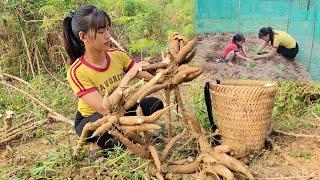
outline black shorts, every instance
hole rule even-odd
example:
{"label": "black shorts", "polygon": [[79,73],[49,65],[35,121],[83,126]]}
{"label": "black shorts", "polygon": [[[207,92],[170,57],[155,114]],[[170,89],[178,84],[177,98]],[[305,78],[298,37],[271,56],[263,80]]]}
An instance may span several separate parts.
{"label": "black shorts", "polygon": [[[153,97],[147,97],[140,102],[140,105],[142,109],[144,115],[147,116],[151,115],[152,113],[164,108],[163,102],[157,98]],[[75,123],[75,130],[79,137],[80,136],[85,125],[89,122],[94,122],[103,117],[100,113],[95,113],[87,117],[82,116],[80,112],[76,112]],[[98,145],[103,148],[108,148],[113,147],[115,141],[114,140],[113,136],[107,133],[103,133],[100,137],[91,138],[87,138],[86,141],[89,142],[97,142]],[[136,114],[135,109],[136,111],[137,105],[135,105],[135,106],[131,108],[126,112],[125,116],[135,116]],[[92,132],[89,132],[88,137],[89,137],[93,134],[93,130]]]}
{"label": "black shorts", "polygon": [[291,59],[295,58],[296,56],[299,51],[299,47],[297,43],[296,42],[296,47],[294,48],[289,49],[283,46],[279,46],[277,49],[277,51],[278,53],[283,55],[285,57]]}

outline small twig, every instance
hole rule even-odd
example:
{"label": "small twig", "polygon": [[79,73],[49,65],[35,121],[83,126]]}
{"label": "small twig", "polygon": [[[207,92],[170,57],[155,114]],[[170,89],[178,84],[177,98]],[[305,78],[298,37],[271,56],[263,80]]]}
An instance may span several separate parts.
{"label": "small twig", "polygon": [[48,119],[41,121],[37,122],[30,127],[27,128],[22,130],[15,134],[13,134],[10,136],[6,138],[1,140],[0,143],[0,147],[7,144],[8,143],[19,138],[26,132],[31,131],[39,127],[39,125],[46,124],[44,123],[49,122],[49,119]]}
{"label": "small twig", "polygon": [[9,132],[5,132],[0,135],[1,139],[9,138],[11,136],[16,135],[14,134],[19,134],[20,132],[35,126],[39,126],[39,124],[43,124],[44,122],[48,121],[47,118],[46,120],[38,121],[32,122],[34,123],[24,125],[24,126],[17,129],[13,130]]}
{"label": "small twig", "polygon": [[39,55],[38,57],[37,51],[38,47],[36,43],[33,45],[35,46],[34,51],[34,55],[35,57],[38,70],[38,74],[40,74],[41,70],[40,65]]}
{"label": "small twig", "polygon": [[29,83],[22,79],[13,75],[6,73],[1,73],[1,75],[8,77],[12,79],[14,79],[24,84],[30,88],[33,92],[35,95],[36,93],[36,91]]}
{"label": "small twig", "polygon": [[67,66],[67,62],[65,57],[61,50],[61,48],[59,48],[59,53],[61,56],[64,62],[64,65]]}
{"label": "small twig", "polygon": [[183,148],[187,145],[192,141],[197,138],[191,138],[193,137],[189,138],[189,140],[185,143],[177,148],[177,151],[181,150]]}
{"label": "small twig", "polygon": [[50,116],[58,121],[64,122],[70,124],[70,125],[74,125],[73,121],[70,120],[66,118],[62,115],[56,112],[52,109],[47,106],[38,99],[24,91],[24,90],[18,88],[12,85],[2,81],[0,81],[0,84],[2,84],[14,89],[15,90],[21,93],[27,97],[28,98],[37,103],[42,107],[48,111]]}
{"label": "small twig", "polygon": [[[165,113],[165,117],[167,125],[168,131],[168,139],[169,141],[172,137],[172,130],[171,115],[171,110],[169,107],[168,109]],[[170,91],[169,89],[165,89],[164,91],[165,99],[166,106],[168,106],[170,103]]]}
{"label": "small twig", "polygon": [[66,85],[67,87],[68,85],[68,84],[64,82],[63,82],[53,75],[47,68],[43,60],[41,58],[41,62],[44,68],[49,74],[50,75],[56,80],[62,84]]}
{"label": "small twig", "polygon": [[28,20],[24,19],[20,13],[18,12],[17,12],[22,21],[26,23],[36,23],[46,21],[61,21],[64,19],[48,19],[34,20]]}
{"label": "small twig", "polygon": [[74,122],[60,114],[54,111],[53,112],[49,112],[48,117],[50,117],[56,120],[57,121],[66,123],[71,125],[74,126]]}
{"label": "small twig", "polygon": [[274,132],[281,134],[283,134],[289,136],[293,136],[299,138],[315,138],[320,139],[320,136],[316,135],[310,135],[302,134],[298,134],[286,132],[279,130],[274,129]]}
{"label": "small twig", "polygon": [[46,21],[62,21],[62,19],[50,19],[36,20],[29,20],[21,19],[26,23],[36,23]]}
{"label": "small twig", "polygon": [[187,129],[184,129],[182,133],[180,134],[179,134],[170,140],[168,144],[166,145],[164,150],[160,158],[161,161],[164,161],[168,155],[170,151],[176,142],[177,141],[182,138],[185,134]]}
{"label": "small twig", "polygon": [[319,121],[320,121],[320,117],[318,116],[313,112],[312,111],[312,115]]}
{"label": "small twig", "polygon": [[27,45],[27,41],[25,35],[21,26],[20,24],[20,29],[22,36],[23,41],[27,54],[28,58],[29,62],[28,60],[30,66],[33,77],[35,76],[35,73],[33,67],[31,55],[28,44]]}
{"label": "small twig", "polygon": [[131,172],[135,172],[141,168],[145,166],[151,162],[149,159],[147,162],[139,166],[131,171]]}
{"label": "small twig", "polygon": [[[21,78],[22,76],[22,63],[19,63],[19,74]],[[23,62],[23,61],[22,60],[22,62]]]}
{"label": "small twig", "polygon": [[124,48],[120,45],[120,43],[116,41],[113,37],[110,37],[110,40],[122,51],[126,52]]}
{"label": "small twig", "polygon": [[175,98],[177,102],[177,104],[181,111],[181,114],[183,118],[185,125],[188,125],[188,121],[185,108],[184,107],[181,97],[179,90],[179,88],[177,85],[174,89],[174,92]]}

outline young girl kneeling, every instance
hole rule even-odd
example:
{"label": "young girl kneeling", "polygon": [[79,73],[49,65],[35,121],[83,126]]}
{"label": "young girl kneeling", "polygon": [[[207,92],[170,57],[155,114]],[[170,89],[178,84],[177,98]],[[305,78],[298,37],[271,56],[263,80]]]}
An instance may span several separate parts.
{"label": "young girl kneeling", "polygon": [[252,61],[247,54],[244,47],[243,46],[244,41],[245,43],[245,38],[243,34],[238,33],[233,36],[232,43],[228,44],[225,49],[223,53],[223,57],[229,66],[233,66],[233,63],[231,63],[237,59],[235,58],[240,58],[245,60]]}

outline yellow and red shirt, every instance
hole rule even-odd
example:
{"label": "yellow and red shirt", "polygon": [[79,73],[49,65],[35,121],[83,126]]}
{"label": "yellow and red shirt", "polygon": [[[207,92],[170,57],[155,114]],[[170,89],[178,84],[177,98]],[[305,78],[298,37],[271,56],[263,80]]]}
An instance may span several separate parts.
{"label": "yellow and red shirt", "polygon": [[111,49],[106,52],[106,65],[103,67],[98,67],[91,64],[86,60],[85,60],[83,56],[79,58],[73,63],[69,69],[67,74],[67,78],[72,89],[75,94],[79,99],[78,104],[78,111],[85,117],[89,116],[96,112],[96,111],[79,98],[84,95],[92,92],[97,91],[103,96],[105,95],[106,91],[110,94],[116,89],[127,71],[135,64],[135,61],[123,51],[116,49]]}

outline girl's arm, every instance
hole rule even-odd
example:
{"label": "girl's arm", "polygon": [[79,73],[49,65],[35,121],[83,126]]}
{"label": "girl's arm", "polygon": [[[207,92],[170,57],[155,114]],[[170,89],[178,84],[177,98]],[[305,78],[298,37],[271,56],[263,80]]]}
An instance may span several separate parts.
{"label": "girl's arm", "polygon": [[258,53],[259,53],[267,46],[269,42],[265,41],[260,47],[257,52]]}
{"label": "girl's arm", "polygon": [[140,71],[138,70],[144,66],[146,66],[150,64],[147,62],[142,61],[138,63],[135,63],[131,69],[127,72],[122,80],[119,85],[121,87],[128,86],[130,81],[136,77],[143,78],[147,80],[150,80],[153,76],[149,73],[145,71]]}
{"label": "girl's arm", "polygon": [[[103,107],[103,96],[102,96],[97,92],[99,91],[95,91],[88,94],[86,94],[80,97],[80,99],[84,101],[85,103],[91,107],[97,112],[103,115],[107,114],[106,113],[106,111]],[[123,91],[123,89],[129,86],[129,82],[137,76],[139,72],[139,68],[147,64],[144,63],[137,63],[128,71],[120,82],[118,87],[114,90],[110,96],[112,96],[121,91]]]}
{"label": "girl's arm", "polygon": [[86,94],[80,97],[80,99],[84,101],[85,103],[91,107],[97,112],[102,115],[104,115],[106,114],[106,110],[103,107],[103,97],[97,92],[99,91],[96,91],[92,92],[88,94]]}
{"label": "girl's arm", "polygon": [[262,55],[258,55],[254,56],[254,59],[268,58],[273,56],[276,55],[277,51],[277,48],[272,48],[272,49],[268,54]]}
{"label": "girl's arm", "polygon": [[[138,63],[135,63],[133,67],[130,69],[137,69],[133,71],[137,71],[139,72],[135,75],[131,75],[132,77],[132,79],[136,77],[142,79],[144,79],[148,81],[152,79],[154,76],[148,72],[146,71],[139,71],[139,68],[143,67],[141,66],[145,66],[149,65],[149,63],[144,61],[142,61]],[[127,74],[131,72],[130,71],[128,72],[127,73]]]}
{"label": "girl's arm", "polygon": [[244,46],[243,46],[241,50],[245,57],[249,57]]}
{"label": "girl's arm", "polygon": [[240,52],[236,52],[236,57],[249,61],[250,61],[252,60],[248,57],[242,56]]}

